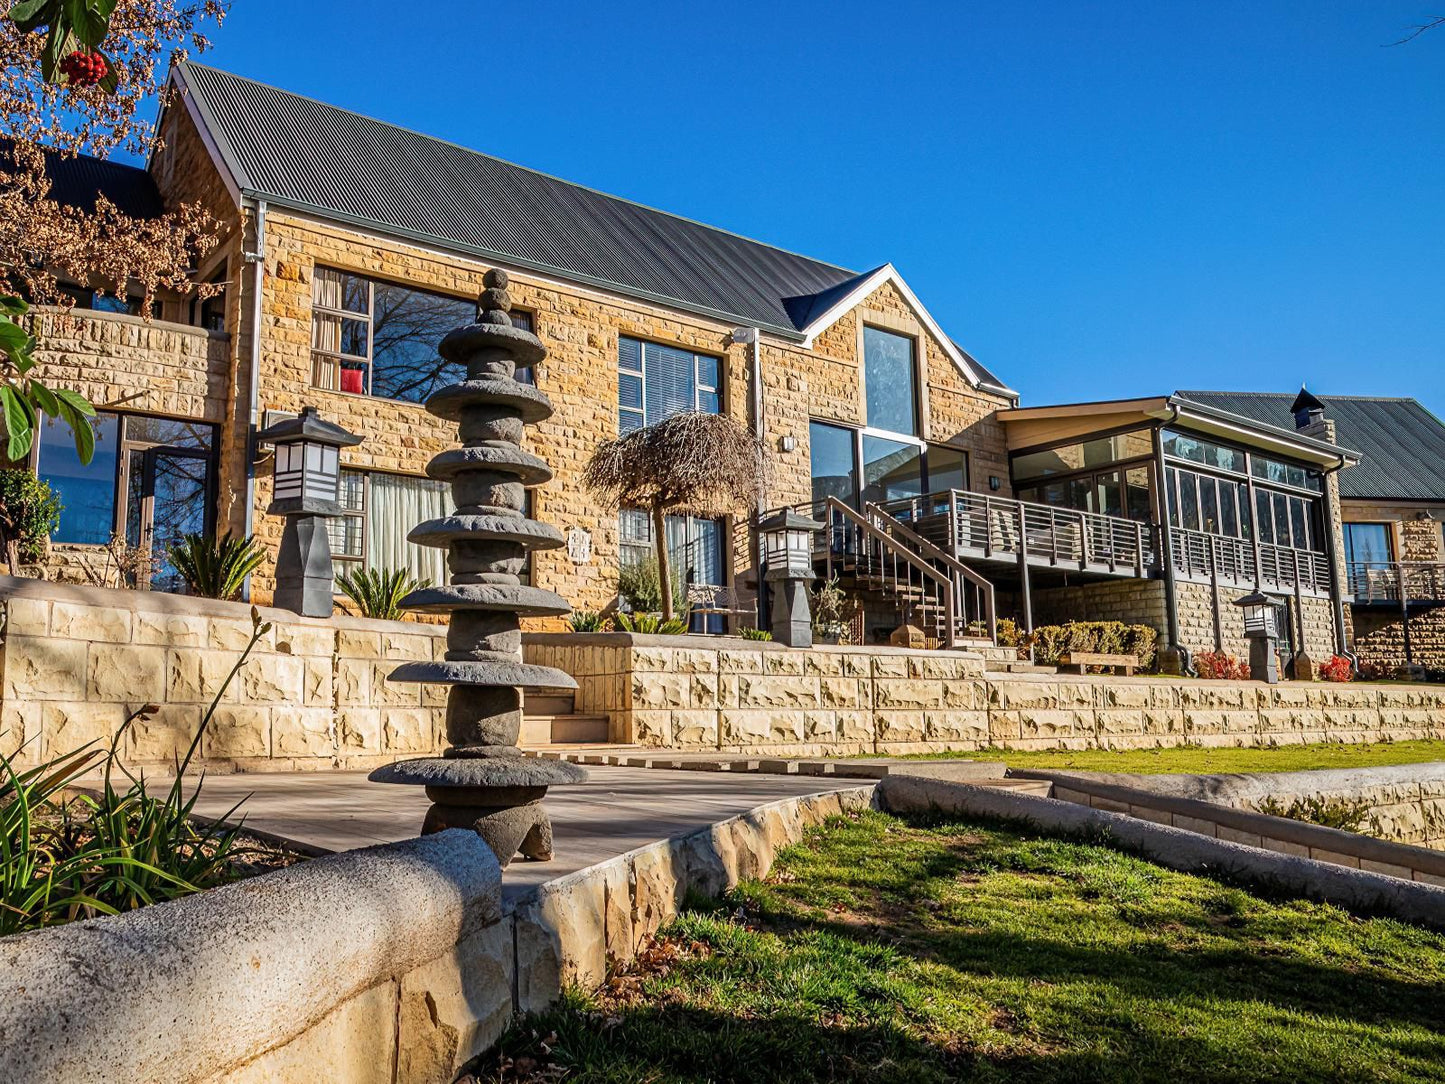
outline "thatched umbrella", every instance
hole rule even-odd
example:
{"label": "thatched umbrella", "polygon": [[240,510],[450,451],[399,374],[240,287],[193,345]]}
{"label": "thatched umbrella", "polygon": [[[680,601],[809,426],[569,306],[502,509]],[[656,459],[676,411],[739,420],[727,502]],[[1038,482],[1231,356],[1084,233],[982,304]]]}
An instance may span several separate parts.
{"label": "thatched umbrella", "polygon": [[701,412],[683,412],[600,445],[593,453],[584,472],[584,484],[613,510],[623,507],[646,508],[651,514],[660,580],[664,621],[674,618],[670,563],[667,550],[665,518],[669,513],[713,517],[734,513],[753,504],[766,490],[770,463],[768,448],[751,431],[728,416]]}

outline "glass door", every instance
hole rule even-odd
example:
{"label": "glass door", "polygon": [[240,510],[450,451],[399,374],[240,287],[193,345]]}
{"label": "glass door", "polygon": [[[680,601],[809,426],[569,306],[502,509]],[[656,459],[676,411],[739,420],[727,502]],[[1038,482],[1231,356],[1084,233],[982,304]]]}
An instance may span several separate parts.
{"label": "glass door", "polygon": [[153,590],[179,591],[185,586],[167,556],[168,550],[179,543],[186,534],[204,534],[206,527],[209,455],[163,448],[133,448],[129,450],[126,521],[128,542],[151,555]]}

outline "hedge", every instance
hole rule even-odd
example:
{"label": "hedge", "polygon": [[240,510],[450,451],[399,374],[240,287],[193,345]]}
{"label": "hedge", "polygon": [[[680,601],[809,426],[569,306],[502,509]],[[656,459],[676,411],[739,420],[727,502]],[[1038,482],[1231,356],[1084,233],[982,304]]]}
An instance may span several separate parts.
{"label": "hedge", "polygon": [[1115,621],[1071,623],[1037,627],[1025,641],[1032,648],[1035,662],[1046,665],[1057,664],[1062,655],[1072,652],[1137,655],[1142,669],[1152,669],[1155,661],[1157,633],[1154,628],[1144,625],[1128,625]]}

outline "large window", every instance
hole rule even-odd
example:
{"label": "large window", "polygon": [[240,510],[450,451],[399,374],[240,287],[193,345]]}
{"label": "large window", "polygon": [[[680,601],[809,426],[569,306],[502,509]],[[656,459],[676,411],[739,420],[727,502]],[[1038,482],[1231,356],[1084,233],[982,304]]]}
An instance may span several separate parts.
{"label": "large window", "polygon": [[[312,354],[314,385],[322,389],[420,402],[437,389],[465,378],[462,368],[443,361],[436,349],[447,333],[476,319],[476,301],[445,296],[332,269],[316,268],[313,279],[313,317]],[[533,331],[532,314],[515,310],[511,315],[514,325]],[[529,383],[532,376],[522,369],[516,378]]]}
{"label": "large window", "polygon": [[1037,451],[1019,453],[1012,458],[1011,465],[1012,476],[1016,483],[1024,483],[1034,479],[1072,473],[1134,459],[1152,456],[1152,441],[1148,430],[1101,437]]}
{"label": "large window", "polygon": [[413,575],[440,584],[447,582],[446,551],[435,547],[422,547],[407,541],[407,533],[422,521],[447,515],[452,510],[448,485],[429,479],[378,472],[341,471],[341,503],[346,514],[327,521],[333,558],[343,570],[353,564],[376,570],[405,569]]}
{"label": "large window", "polygon": [[203,423],[146,416],[102,413],[95,420],[96,450],[90,464],[80,464],[68,426],[46,417],[40,422],[35,461],[36,474],[56,491],[64,507],[54,540],[62,543],[105,544],[114,536],[151,553],[154,565],[152,585],[161,590],[179,590],[180,581],[164,554],[184,536],[212,531],[213,427]]}
{"label": "large window", "polygon": [[1343,523],[1343,530],[1346,561],[1350,564],[1381,566],[1389,564],[1392,560],[1391,525],[1387,523]]}
{"label": "large window", "polygon": [[919,434],[918,414],[917,371],[914,339],[865,325],[864,332],[864,377],[867,424],[869,428],[910,435]]}
{"label": "large window", "polygon": [[868,432],[819,421],[810,421],[809,432],[813,502],[820,503],[831,495],[849,503],[886,501],[952,489],[968,489],[967,452],[947,446],[895,440]]}
{"label": "large window", "polygon": [[1102,436],[1040,450],[1020,452],[1010,459],[1016,495],[1020,500],[1144,521],[1151,521],[1152,436],[1148,429]]}
{"label": "large window", "polygon": [[619,431],[624,433],[656,423],[673,414],[694,410],[712,413],[720,412],[720,360],[714,356],[694,353],[669,346],[624,337],[619,339],[619,372],[618,383]]}

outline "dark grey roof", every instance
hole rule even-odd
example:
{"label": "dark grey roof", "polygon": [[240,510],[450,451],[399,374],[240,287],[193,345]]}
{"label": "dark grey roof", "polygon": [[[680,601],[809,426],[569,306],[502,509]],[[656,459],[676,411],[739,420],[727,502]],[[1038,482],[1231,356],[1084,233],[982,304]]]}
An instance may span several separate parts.
{"label": "dark grey roof", "polygon": [[[103,193],[121,212],[134,217],[156,218],[164,211],[161,196],[149,173],[144,169],[83,155],[68,157],[52,152],[45,152],[45,172],[51,183],[50,197],[62,205],[75,207],[86,212],[94,211],[98,195]],[[9,141],[0,141],[0,155],[8,155]]]}
{"label": "dark grey roof", "polygon": [[[1336,442],[1361,454],[1360,464],[1340,472],[1341,495],[1346,498],[1445,501],[1445,425],[1415,399],[1344,396],[1317,396],[1325,409],[1325,416],[1336,422]],[[1293,393],[1181,391],[1178,396],[1283,428],[1293,428]]]}
{"label": "dark grey roof", "polygon": [[208,67],[187,62],[181,70],[241,188],[258,196],[461,248],[520,265],[778,329],[798,330],[783,299],[812,295],[855,277],[853,272],[587,188],[448,143]]}

